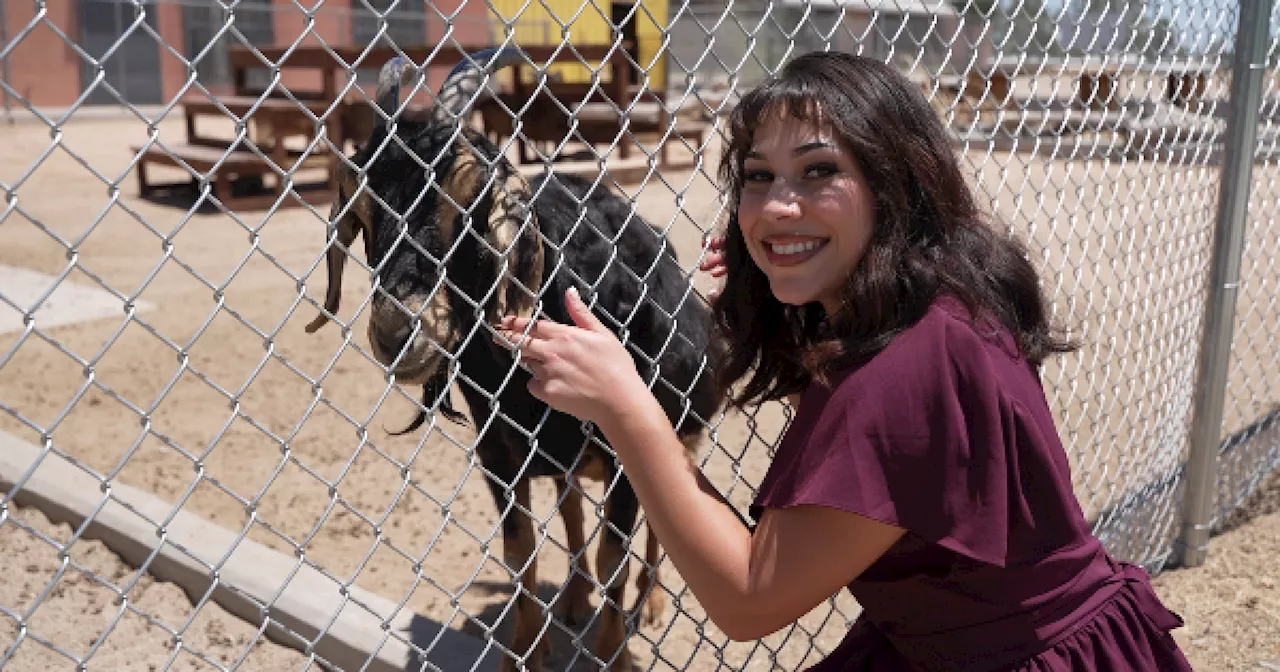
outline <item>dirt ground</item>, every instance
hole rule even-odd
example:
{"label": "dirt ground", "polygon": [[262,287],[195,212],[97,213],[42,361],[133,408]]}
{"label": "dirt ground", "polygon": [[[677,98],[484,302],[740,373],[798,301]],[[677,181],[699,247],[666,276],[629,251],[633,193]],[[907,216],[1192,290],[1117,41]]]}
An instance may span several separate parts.
{"label": "dirt ground", "polygon": [[[1153,585],[1168,607],[1182,616],[1187,625],[1175,631],[1175,637],[1196,670],[1255,671],[1280,668],[1280,564],[1275,561],[1280,555],[1280,473],[1277,473],[1239,509],[1229,530],[1212,539],[1207,563],[1199,567],[1167,570],[1154,578]],[[1267,669],[1261,663],[1273,665]]]}
{"label": "dirt ground", "polygon": [[75,658],[89,658],[87,669],[149,672],[162,669],[190,672],[226,669],[236,665],[245,670],[308,670],[306,655],[267,640],[257,629],[210,601],[201,604],[172,583],[159,582],[127,565],[99,541],[76,541],[64,562],[59,553],[76,532],[67,524],[53,524],[39,511],[14,507],[11,518],[0,526],[0,565],[6,568],[0,587],[0,608],[21,614],[39,604],[28,622],[28,631],[16,648],[10,651],[20,634],[13,618],[0,616],[0,661],[6,653],[12,656],[0,668],[18,671],[75,670]]}
{"label": "dirt ground", "polygon": [[[368,275],[348,264],[341,317],[352,321],[349,335],[334,323],[312,336],[302,331],[324,295],[323,274],[316,271],[324,235],[325,210],[189,214],[182,203],[138,199],[128,146],[146,140],[146,125],[126,118],[69,123],[55,136],[38,126],[0,127],[0,181],[15,188],[16,206],[1,223],[0,263],[57,275],[74,259],[67,281],[106,287],[157,306],[130,319],[114,318],[0,337],[0,408],[0,428],[34,443],[47,431],[58,448],[98,471],[158,495],[286,554],[302,553],[322,568],[449,625],[476,634],[496,623],[500,639],[510,635],[511,573],[501,565],[499,515],[469,450],[475,429],[443,421],[404,437],[387,434],[408,422],[411,390],[389,385],[363,345]],[[1064,316],[1095,339],[1082,352],[1052,366],[1046,377],[1087,510],[1102,511],[1131,483],[1167,469],[1179,456],[1168,430],[1185,421],[1187,373],[1194,364],[1194,288],[1208,261],[1206,238],[1216,192],[1212,169],[1122,165],[1097,160],[1043,165],[1022,155],[970,156],[987,200],[1041,249]],[[1280,513],[1260,517],[1215,540],[1209,566],[1159,576],[1160,593],[1189,619],[1182,637],[1198,669],[1245,669],[1261,660],[1280,663],[1277,595]],[[250,650],[243,669],[298,669],[306,657],[254,639],[255,631],[207,604],[197,611],[179,589],[141,579],[128,590],[129,604],[155,619],[151,623],[130,609],[90,659],[89,669],[162,669],[175,631],[183,630],[182,665],[229,665]],[[797,628],[751,644],[731,644],[709,623],[667,563],[662,586],[680,605],[633,637],[631,648],[643,669],[799,669],[836,644],[857,607],[845,596],[809,615]],[[33,617],[12,669],[74,669],[71,662],[36,642],[36,635],[83,656],[119,609],[114,592],[68,568]],[[699,241],[720,210],[710,165],[621,186],[651,222],[669,229],[685,267],[694,265]],[[726,416],[705,453],[707,475],[736,505],[745,507],[785,423],[784,409],[768,406],[755,417]],[[11,521],[0,523],[0,567],[23,567],[21,578],[0,580],[0,657],[18,633],[13,618],[38,601],[61,561],[57,551]],[[539,597],[551,600],[566,578],[565,536],[550,484],[535,485],[534,511],[543,519]],[[108,551],[80,541],[69,552],[75,561],[121,589],[134,578]],[[1273,353],[1258,351],[1266,366],[1249,377],[1250,390],[1276,391]],[[70,534],[32,511],[18,510],[13,517],[56,539]],[[575,633],[553,627],[554,664],[567,662]],[[1230,411],[1250,420],[1271,402],[1255,392]],[[162,141],[180,142],[183,122],[176,118],[157,125]],[[588,490],[588,525],[600,488]]]}

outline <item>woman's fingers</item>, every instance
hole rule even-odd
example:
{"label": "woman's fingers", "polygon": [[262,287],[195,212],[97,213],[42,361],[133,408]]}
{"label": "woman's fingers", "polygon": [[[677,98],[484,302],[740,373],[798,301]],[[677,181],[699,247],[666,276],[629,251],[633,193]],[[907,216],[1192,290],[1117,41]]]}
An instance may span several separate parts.
{"label": "woman's fingers", "polygon": [[542,361],[546,358],[547,337],[540,332],[536,323],[533,329],[528,328],[527,319],[523,325],[517,324],[509,327],[506,319],[496,329],[495,342],[511,351],[519,351],[523,360]]}
{"label": "woman's fingers", "polygon": [[571,326],[558,323],[545,317],[535,320],[526,317],[508,316],[502,319],[496,327],[495,342],[512,351],[519,350],[522,361],[545,363],[550,359],[554,345],[554,340],[568,336],[576,328]]}
{"label": "woman's fingers", "polygon": [[528,317],[518,316],[505,316],[495,328],[500,332],[506,332],[515,336],[515,341],[526,340],[548,340],[568,333],[572,328],[545,317],[534,320]]}
{"label": "woman's fingers", "polygon": [[710,270],[718,266],[723,266],[725,262],[724,253],[720,252],[712,252],[706,256],[699,266],[702,271]]}

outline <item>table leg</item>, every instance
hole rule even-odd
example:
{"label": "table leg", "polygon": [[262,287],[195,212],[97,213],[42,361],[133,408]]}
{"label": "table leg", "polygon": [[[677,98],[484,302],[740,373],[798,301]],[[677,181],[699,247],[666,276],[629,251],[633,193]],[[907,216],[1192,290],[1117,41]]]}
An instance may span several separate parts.
{"label": "table leg", "polygon": [[139,196],[144,197],[150,195],[151,191],[147,177],[147,165],[144,158],[136,166],[137,176],[139,188]]}
{"label": "table leg", "polygon": [[[271,115],[264,120],[272,139],[271,158],[279,170],[284,171],[289,170],[287,150],[282,135],[287,123]],[[271,193],[277,197],[283,193],[285,188],[285,176],[277,173],[275,186]]]}
{"label": "table leg", "polygon": [[325,68],[323,74],[322,99],[328,101],[336,100],[337,96],[336,88],[337,68],[332,66]]}
{"label": "table leg", "polygon": [[232,186],[230,176],[230,171],[219,171],[219,173],[214,181],[213,188],[213,195],[222,206],[228,209],[232,209]]}

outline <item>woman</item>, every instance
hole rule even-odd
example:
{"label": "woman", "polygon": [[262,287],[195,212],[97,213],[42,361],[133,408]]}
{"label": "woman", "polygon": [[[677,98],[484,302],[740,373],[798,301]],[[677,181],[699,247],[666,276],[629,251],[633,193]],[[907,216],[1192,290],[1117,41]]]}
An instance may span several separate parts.
{"label": "woman", "polygon": [[749,530],[686,458],[667,420],[621,345],[571,290],[568,302],[576,325],[508,318],[502,338],[518,343],[535,376],[529,389],[547,404],[596,424],[614,447],[660,542],[715,624],[736,641],[756,639],[783,628],[846,586],[864,611],[841,645],[813,670],[1190,670],[1169,632],[1182,622],[1156,598],[1144,570],[1112,559],[1091,532],[1072,492],[1068,463],[1036,372],[1045,357],[1074,348],[1051,331],[1035,272],[1018,247],[986,225],[964,180],[943,128],[922,95],[899,73],[877,62],[841,53],[817,53],[798,57],[736,106],[721,171],[732,196],[727,234],[705,268],[727,279],[715,304],[718,328],[730,351],[721,382],[739,405],[792,396],[800,406],[751,507],[758,526]]}

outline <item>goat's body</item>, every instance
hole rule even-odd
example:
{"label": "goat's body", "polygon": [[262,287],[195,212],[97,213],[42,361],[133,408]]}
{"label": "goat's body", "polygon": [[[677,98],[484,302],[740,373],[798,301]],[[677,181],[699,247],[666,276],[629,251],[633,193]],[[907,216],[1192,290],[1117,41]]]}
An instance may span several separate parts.
{"label": "goat's body", "polygon": [[[656,364],[662,370],[652,389],[681,435],[696,435],[719,405],[712,384],[707,350],[712,317],[691,290],[664,236],[636,214],[631,216],[624,200],[578,177],[544,174],[534,179],[534,209],[542,235],[559,252],[547,251],[544,264],[545,285],[541,297],[542,317],[571,325],[564,301],[566,289],[576,285],[589,302],[594,298],[596,312],[616,334],[620,323],[625,326],[627,341],[642,377],[650,381]],[[498,397],[498,409],[526,433],[538,429],[539,453],[526,463],[529,440],[507,422],[496,423],[503,457],[481,455],[494,463],[513,458],[527,476],[563,476],[577,461],[586,438],[580,420],[555,411],[541,424],[546,406],[527,392],[528,373],[521,369],[507,379],[514,366],[513,355],[484,338],[467,344],[460,356],[461,372],[470,382],[461,386],[478,426],[486,425],[491,409],[490,397],[505,383]],[[471,251],[459,248],[459,254],[467,256]]]}
{"label": "goat's body", "polygon": [[[623,611],[628,556],[626,539],[634,530],[640,504],[613,457],[600,447],[602,434],[590,441],[580,420],[548,408],[528,392],[529,373],[517,366],[512,352],[494,343],[489,322],[506,306],[532,304],[530,299],[499,297],[503,264],[490,249],[494,225],[536,230],[541,237],[540,250],[523,231],[504,258],[515,279],[535,278],[541,317],[570,324],[564,300],[568,287],[575,286],[605,324],[626,339],[641,376],[647,381],[688,448],[720,405],[712,377],[720,355],[709,343],[712,326],[710,310],[693,291],[664,234],[633,212],[630,202],[579,177],[544,173],[531,182],[533,219],[518,227],[500,210],[511,207],[501,190],[524,185],[490,140],[468,128],[461,129],[462,142],[454,140],[454,127],[401,119],[395,131],[402,148],[380,124],[352,161],[367,166],[368,189],[405,217],[404,236],[398,218],[366,200],[357,205],[368,223],[366,248],[371,265],[378,267],[382,297],[375,296],[370,325],[370,344],[379,360],[423,376],[427,404],[442,393],[441,405],[450,410],[446,381],[455,378],[479,435],[475,448],[503,521],[504,557],[526,590],[517,597],[516,636],[509,646],[516,657],[530,656],[535,668],[542,652],[535,642],[544,618],[530,595],[536,590],[536,548],[530,511],[529,480],[537,476],[556,479],[575,572],[562,598],[569,622],[584,616],[592,586],[584,566],[581,497],[575,482],[583,477],[605,481],[606,496],[596,570],[607,599],[595,656],[629,670]],[[446,193],[468,193],[469,202],[445,201],[436,184]],[[642,600],[651,582],[647,573],[638,580]],[[656,560],[657,548],[651,534],[647,556]],[[648,595],[650,606],[661,604],[661,594]],[[439,351],[457,364],[451,373]]]}
{"label": "goat's body", "polygon": [[[691,291],[665,238],[638,216],[630,216],[626,202],[598,187],[588,196],[590,184],[578,178],[543,175],[533,181],[534,211],[550,249],[544,257],[542,317],[571,325],[564,301],[566,289],[576,285],[606,325],[617,332],[622,323],[639,372],[650,381],[656,366],[661,372],[652,389],[681,437],[689,447],[718,406],[711,378],[715,357],[709,353],[710,314]],[[587,437],[582,421],[561,412],[546,413],[546,405],[528,393],[529,373],[516,366],[510,351],[495,347],[488,337],[479,337],[465,346],[459,356],[460,372],[468,381],[459,386],[477,427],[489,427],[476,447],[498,509],[509,512],[504,521],[504,539],[512,562],[521,563],[530,551],[521,542],[532,533],[528,519],[509,503],[514,494],[518,504],[531,477],[553,477],[557,480],[571,553],[582,554],[580,494],[568,485],[585,477],[603,481],[607,496],[596,570],[597,579],[606,586],[605,619],[596,655],[605,661],[618,654],[622,669],[629,669],[621,612],[627,580],[628,543],[612,529],[630,534],[635,528],[640,502],[613,457],[600,448],[604,436]],[[580,620],[588,608],[585,596],[594,588],[585,578],[585,558],[577,557],[571,563],[575,573],[564,596],[566,621]],[[651,582],[647,574],[639,577],[637,602],[645,599]],[[658,613],[664,596],[656,593],[647,596]],[[658,547],[651,537],[648,558],[655,562]],[[531,627],[536,627],[535,614],[524,614]],[[503,416],[490,422],[495,411]]]}

